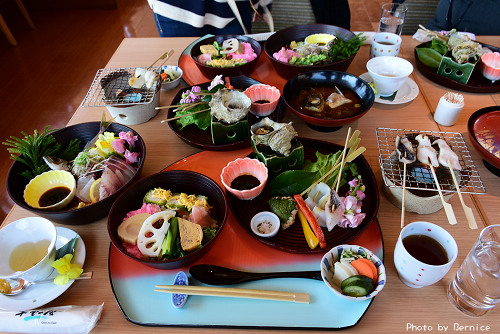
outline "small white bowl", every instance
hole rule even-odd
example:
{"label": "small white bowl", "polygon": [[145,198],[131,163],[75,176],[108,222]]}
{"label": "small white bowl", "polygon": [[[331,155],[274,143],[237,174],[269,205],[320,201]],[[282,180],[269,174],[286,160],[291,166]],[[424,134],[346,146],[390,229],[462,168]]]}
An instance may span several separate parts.
{"label": "small white bowl", "polygon": [[[24,191],[24,201],[30,206],[36,209],[51,211],[58,211],[65,208],[72,200],[76,191],[76,182],[74,177],[70,172],[61,170],[51,170],[41,174],[32,179],[27,185]],[[70,192],[66,197],[57,203],[49,206],[40,206],[39,200],[47,191],[57,187],[64,187],[69,188]]]}
{"label": "small white bowl", "polygon": [[170,81],[163,81],[163,79],[160,79],[161,85],[161,89],[166,91],[171,90],[177,87],[181,81],[182,75],[183,77],[183,72],[181,68],[177,66],[170,65],[166,65],[161,67],[164,72],[169,71],[173,72],[176,77],[174,80]]}
{"label": "small white bowl", "polygon": [[[328,288],[335,294],[345,299],[359,301],[370,299],[377,295],[384,287],[386,283],[386,277],[385,268],[381,260],[369,250],[361,246],[355,245],[340,245],[333,248],[324,255],[321,261],[320,267],[322,279]],[[350,250],[354,253],[361,254],[366,254],[368,259],[377,267],[378,276],[377,285],[374,291],[366,296],[358,297],[352,297],[343,294],[340,287],[333,283],[333,273],[334,263],[338,261],[344,249]]]}
{"label": "small white bowl", "polygon": [[[32,281],[46,279],[54,269],[51,265],[55,258],[55,248],[57,236],[57,230],[53,223],[47,219],[39,217],[27,217],[13,222],[0,229],[0,278],[16,278],[21,277],[26,280]],[[12,252],[23,252],[25,259],[28,252],[35,249],[40,250],[41,254],[32,254],[34,259],[40,259],[37,263],[25,269],[27,264],[19,262],[12,268],[10,264]]]}
{"label": "small white bowl", "polygon": [[255,215],[251,220],[250,225],[252,230],[256,235],[260,237],[269,238],[274,236],[278,233],[280,226],[280,222],[279,217],[275,214],[266,210]]}

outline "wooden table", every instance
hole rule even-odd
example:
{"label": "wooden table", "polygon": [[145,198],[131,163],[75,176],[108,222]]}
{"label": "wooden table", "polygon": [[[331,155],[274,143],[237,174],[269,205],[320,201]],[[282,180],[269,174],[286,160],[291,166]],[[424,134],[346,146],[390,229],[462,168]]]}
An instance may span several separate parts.
{"label": "wooden table", "polygon": [[[380,193],[380,207],[378,215],[383,236],[385,249],[385,262],[388,284],[376,299],[358,325],[350,329],[351,332],[370,333],[435,332],[447,326],[449,332],[453,332],[453,326],[474,326],[476,331],[500,332],[500,308],[496,309],[486,316],[477,319],[465,316],[451,305],[446,296],[447,287],[481,230],[469,230],[458,197],[454,196],[451,200],[458,222],[457,226],[449,226],[443,210],[431,215],[406,214],[406,223],[419,220],[430,221],[446,228],[456,240],[459,247],[459,255],[453,267],[443,280],[433,285],[420,289],[410,289],[399,280],[393,262],[393,252],[400,229],[400,209],[389,202],[384,195],[375,129],[380,127],[461,132],[464,137],[487,190],[487,195],[464,195],[467,204],[472,207],[480,228],[487,224],[498,222],[500,215],[498,208],[500,204],[500,180],[485,168],[479,155],[469,142],[466,127],[469,116],[478,109],[499,104],[500,94],[479,94],[465,93],[465,106],[457,124],[452,127],[440,127],[433,120],[432,115],[441,96],[450,89],[434,84],[415,69],[411,76],[419,86],[420,95],[410,103],[398,105],[375,104],[365,116],[350,125],[353,129],[361,130],[362,145],[368,148],[364,155],[376,175]],[[132,333],[138,331],[180,333],[217,332],[251,332],[255,330],[240,329],[158,328],[152,327],[144,328],[127,321],[121,313],[114,298],[109,282],[108,263],[109,242],[105,218],[90,224],[66,226],[77,232],[84,240],[87,250],[85,270],[95,272],[91,282],[77,282],[58,298],[46,306],[79,305],[95,305],[105,302],[102,316],[93,333]],[[178,160],[199,150],[184,143],[164,124],[159,121],[167,117],[164,109],[155,118],[144,124],[132,126],[145,139],[148,149],[142,176],[151,175]],[[173,48],[176,54],[166,64],[176,64],[178,57],[193,38],[133,38],[124,40],[106,66],[108,68],[147,66],[166,50]],[[347,127],[332,133],[314,132],[291,113],[287,113],[284,121],[292,121],[300,136],[324,140],[342,145],[347,132]],[[79,108],[71,119],[70,124],[99,120],[104,108]],[[363,46],[347,71],[357,75],[365,74],[369,50],[369,46]],[[413,48],[418,42],[405,35],[402,51],[402,56],[414,63]],[[15,206],[2,225],[33,214]],[[169,104],[177,90],[161,93],[161,105]],[[500,45],[500,37],[484,37],[480,40],[493,45]]]}

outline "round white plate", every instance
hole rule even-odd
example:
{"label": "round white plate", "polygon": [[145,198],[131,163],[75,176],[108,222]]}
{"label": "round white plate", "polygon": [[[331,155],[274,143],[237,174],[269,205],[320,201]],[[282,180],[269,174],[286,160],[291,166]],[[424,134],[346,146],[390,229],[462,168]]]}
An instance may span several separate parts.
{"label": "round white plate", "polygon": [[[417,97],[419,93],[419,89],[417,84],[411,78],[407,78],[406,82],[403,85],[397,92],[395,97],[392,101],[380,98],[379,94],[375,96],[375,102],[383,104],[400,104],[409,102],[413,100]],[[369,83],[373,81],[369,73],[367,72],[360,76],[360,78]]]}
{"label": "round white plate", "polygon": [[[37,308],[50,302],[62,294],[72,285],[74,281],[71,281],[64,285],[58,285],[51,283],[46,283],[32,286],[23,292],[15,296],[6,296],[0,293],[0,310],[15,311],[23,311]],[[58,249],[64,245],[76,236],[79,236],[76,232],[64,227],[56,227],[57,233],[56,249]],[[73,262],[83,268],[86,255],[86,249],[82,238],[80,237],[76,244]],[[49,278],[53,278],[58,275],[55,269]]]}

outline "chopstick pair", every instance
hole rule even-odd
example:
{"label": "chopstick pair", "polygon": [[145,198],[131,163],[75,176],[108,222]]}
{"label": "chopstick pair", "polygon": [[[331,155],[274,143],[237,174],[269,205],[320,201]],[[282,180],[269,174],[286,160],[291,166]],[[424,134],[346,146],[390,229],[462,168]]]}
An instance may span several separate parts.
{"label": "chopstick pair", "polygon": [[172,293],[192,295],[228,297],[258,299],[293,302],[298,303],[309,303],[309,294],[305,293],[301,293],[280,291],[248,289],[232,288],[215,287],[197,286],[175,285],[156,285],[156,289],[153,291],[168,293]]}

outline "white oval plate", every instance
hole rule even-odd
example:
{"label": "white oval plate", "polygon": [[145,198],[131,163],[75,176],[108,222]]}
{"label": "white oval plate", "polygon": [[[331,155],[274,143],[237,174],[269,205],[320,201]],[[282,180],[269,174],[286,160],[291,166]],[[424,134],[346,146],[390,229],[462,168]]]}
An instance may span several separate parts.
{"label": "white oval plate", "polygon": [[[74,281],[71,281],[64,285],[56,285],[52,283],[47,283],[31,286],[25,291],[15,296],[6,296],[0,293],[0,310],[15,311],[23,311],[37,308],[50,302],[62,294],[72,285]],[[64,245],[76,236],[79,236],[76,232],[64,227],[56,227],[57,233],[56,249],[58,249]],[[82,238],[80,237],[76,244],[73,262],[83,268],[86,255],[85,245]],[[53,278],[58,275],[55,269],[49,278]]]}
{"label": "white oval plate", "polygon": [[[403,85],[397,92],[395,97],[392,101],[380,98],[379,94],[375,96],[375,102],[383,104],[401,104],[409,102],[413,100],[417,97],[419,93],[419,89],[417,84],[411,78],[407,78],[406,82]],[[367,72],[360,76],[361,79],[369,83],[373,81],[369,73]]]}

